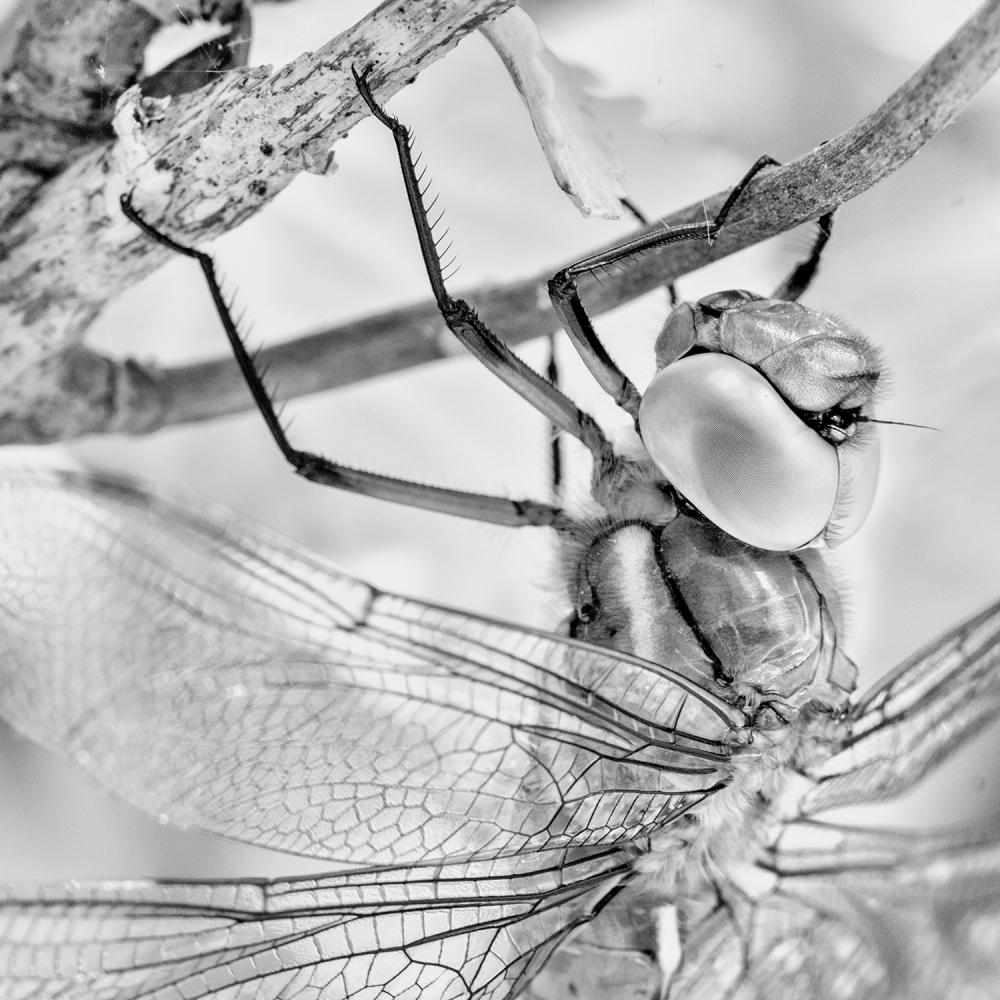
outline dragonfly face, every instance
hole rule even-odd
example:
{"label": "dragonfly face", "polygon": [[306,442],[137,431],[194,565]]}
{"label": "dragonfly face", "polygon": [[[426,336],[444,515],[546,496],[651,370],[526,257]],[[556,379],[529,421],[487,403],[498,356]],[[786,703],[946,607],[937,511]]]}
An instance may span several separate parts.
{"label": "dragonfly face", "polygon": [[[81,883],[52,888],[13,886],[0,889],[0,985],[17,995],[368,997],[503,997],[526,987],[547,998],[580,991],[579,964],[595,954],[607,971],[609,939],[655,986],[650,908],[669,904],[679,915],[680,956],[669,987],[674,997],[918,996],[930,981],[937,997],[989,996],[999,974],[988,931],[996,925],[1000,861],[994,844],[963,835],[891,836],[818,823],[817,812],[907,788],[996,711],[997,607],[962,624],[861,700],[848,704],[854,671],[837,646],[835,595],[815,548],[792,553],[749,546],[714,525],[654,462],[618,459],[598,467],[593,496],[605,515],[559,522],[571,613],[568,639],[417,602],[375,590],[252,526],[113,478],[54,474],[10,475],[1,489],[0,712],[24,732],[82,764],[112,791],[157,816],[267,846],[372,868],[274,883]],[[839,408],[865,412],[852,384]],[[796,402],[780,378],[771,383],[782,402]]]}
{"label": "dragonfly face", "polygon": [[879,353],[864,337],[835,320],[795,303],[732,290],[707,297],[694,305],[682,304],[670,315],[656,345],[659,372],[644,394],[640,418],[647,449],[668,480],[718,526],[746,542],[766,549],[789,550],[816,543],[838,544],[857,532],[872,507],[879,468],[879,439],[873,423],[873,403],[882,375]]}

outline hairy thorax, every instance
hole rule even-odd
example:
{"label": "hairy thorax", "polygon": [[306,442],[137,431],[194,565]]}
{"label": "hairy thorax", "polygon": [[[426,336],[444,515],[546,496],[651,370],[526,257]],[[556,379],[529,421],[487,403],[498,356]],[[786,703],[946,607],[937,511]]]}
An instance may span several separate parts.
{"label": "hairy thorax", "polygon": [[[628,499],[625,505],[601,498],[607,513],[577,523],[576,531],[563,537],[564,575],[572,608],[567,625],[571,636],[647,659],[696,681],[734,705],[754,710],[763,705],[787,722],[794,711],[810,703],[838,709],[855,687],[856,667],[837,647],[835,591],[817,550],[786,552],[757,549],[722,531],[683,502],[648,463],[620,460],[613,471],[602,470],[601,481],[615,479],[614,497]],[[630,487],[621,490],[619,481],[628,479]]]}
{"label": "hairy thorax", "polygon": [[819,551],[778,552],[758,549],[729,536],[690,508],[644,463],[621,459],[613,471],[603,470],[603,479],[616,478],[615,498],[627,497],[627,508],[615,503],[599,516],[579,522],[575,535],[563,537],[564,570],[572,609],[567,626],[571,636],[657,662],[745,712],[748,729],[733,735],[727,783],[654,836],[634,865],[639,877],[631,886],[632,909],[672,905],[680,937],[720,903],[720,894],[735,892],[754,899],[774,882],[764,862],[782,819],[793,816],[810,783],[801,774],[820,755],[855,685],[856,667],[838,648],[836,593]]}

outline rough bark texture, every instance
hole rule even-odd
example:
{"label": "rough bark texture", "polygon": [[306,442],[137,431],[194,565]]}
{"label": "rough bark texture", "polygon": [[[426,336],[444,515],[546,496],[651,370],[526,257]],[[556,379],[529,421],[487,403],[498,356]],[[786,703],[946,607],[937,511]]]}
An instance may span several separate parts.
{"label": "rough bark texture", "polygon": [[[115,140],[112,125],[116,101],[122,92],[140,79],[146,45],[165,21],[179,19],[212,19],[224,24],[236,24],[243,33],[249,32],[248,15],[241,0],[205,0],[204,5],[166,6],[162,14],[128,0],[23,0],[0,26],[0,66],[3,78],[0,93],[0,232],[9,227],[18,216],[30,208],[34,192],[86,152]],[[240,65],[246,64],[246,43],[231,51]],[[235,61],[223,59],[214,68],[231,68]],[[192,54],[198,59],[205,47]]]}
{"label": "rough bark texture", "polygon": [[154,378],[129,362],[122,365],[82,348],[82,336],[104,304],[164,262],[167,252],[152,246],[119,212],[119,195],[134,190],[137,208],[184,242],[199,243],[235,227],[281,191],[301,169],[323,172],[330,164],[330,147],[366,114],[351,77],[351,66],[374,66],[373,89],[385,101],[485,20],[512,6],[514,0],[389,0],[348,31],[272,74],[265,68],[234,71],[195,93],[162,99],[144,97],[137,86],[122,95],[113,123],[119,139],[93,147],[32,192],[30,207],[16,211],[0,237],[0,441],[48,441],[102,430],[145,429],[159,424]]}
{"label": "rough bark texture", "polygon": [[[384,7],[319,51],[270,76],[258,70],[231,74],[213,86],[165,104],[128,92],[115,123],[121,140],[88,154],[44,188],[34,206],[3,239],[10,255],[0,266],[0,351],[6,360],[1,374],[0,442],[37,442],[101,431],[141,433],[171,423],[197,420],[247,409],[251,401],[229,360],[158,371],[96,355],[79,344],[84,331],[106,301],[161,263],[165,254],[139,237],[116,211],[117,195],[134,186],[139,210],[186,242],[203,242],[236,225],[278,192],[299,169],[325,170],[330,144],[363,116],[348,67],[376,64],[375,91],[384,100],[478,24],[510,6],[510,0],[408,3],[399,1]],[[988,0],[939,52],[877,110],[853,128],[793,162],[760,176],[735,208],[725,233],[712,245],[688,242],[646,254],[625,269],[584,285],[585,303],[598,314],[706,264],[817,217],[856,196],[901,166],[957,115],[1000,66],[1000,0]],[[442,323],[429,302],[286,343],[261,354],[286,397],[316,391],[455,353]],[[543,296],[546,274],[507,286],[477,291],[468,296],[497,334],[512,344],[553,331],[558,325]],[[675,226],[713,214],[725,192],[657,222]]]}

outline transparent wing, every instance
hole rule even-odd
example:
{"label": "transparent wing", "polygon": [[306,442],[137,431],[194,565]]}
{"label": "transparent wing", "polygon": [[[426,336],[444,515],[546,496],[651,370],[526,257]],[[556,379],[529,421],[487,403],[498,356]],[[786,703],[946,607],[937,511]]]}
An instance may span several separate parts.
{"label": "transparent wing", "polygon": [[876,801],[893,797],[914,786],[928,772],[1000,714],[1000,601],[954,628],[887,675],[856,704],[847,718],[840,750],[808,774],[819,783],[803,800],[803,811],[809,815],[838,806]]}
{"label": "transparent wing", "polygon": [[491,857],[551,847],[617,842],[640,834],[682,813],[724,782],[730,736],[745,722],[741,714],[666,668],[580,643],[383,594],[245,523],[145,492],[122,480],[65,473],[10,474],[0,485],[0,714],[24,734],[78,762],[118,796],[163,819],[297,854],[371,864],[478,856]]}
{"label": "transparent wing", "polygon": [[0,996],[100,1000],[192,1000],[199,997],[254,998],[279,996],[285,1000],[336,1000],[358,996],[370,1000],[458,1000],[463,997],[496,1000],[515,994],[537,971],[566,932],[598,911],[628,872],[628,860],[613,850],[586,856],[557,852],[465,864],[359,871],[324,877],[267,883],[78,882],[62,887],[0,887]]}
{"label": "transparent wing", "polygon": [[814,823],[790,825],[773,856],[773,888],[755,900],[740,896],[719,904],[691,929],[683,943],[682,962],[667,994],[671,1000],[857,1000],[989,1000],[1000,995],[1000,842],[951,835],[929,836],[851,829]]}
{"label": "transparent wing", "polygon": [[633,881],[622,889],[594,918],[568,934],[548,958],[543,967],[520,996],[521,1000],[661,1000],[663,977],[658,959],[658,928],[656,912],[640,888],[641,881]]}

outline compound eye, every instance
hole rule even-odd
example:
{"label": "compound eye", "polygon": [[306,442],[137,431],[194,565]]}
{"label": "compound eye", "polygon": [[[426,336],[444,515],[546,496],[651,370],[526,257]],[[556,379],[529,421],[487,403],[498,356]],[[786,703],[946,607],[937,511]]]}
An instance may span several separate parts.
{"label": "compound eye", "polygon": [[743,362],[721,353],[705,353],[684,358],[660,370],[647,389],[640,408],[639,421],[644,443],[652,459],[674,487],[718,527],[744,542],[764,549],[789,551],[820,540],[837,544],[859,528],[871,507],[878,467],[878,439],[872,424],[864,424],[864,432],[840,449],[805,424],[761,374]]}

